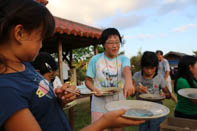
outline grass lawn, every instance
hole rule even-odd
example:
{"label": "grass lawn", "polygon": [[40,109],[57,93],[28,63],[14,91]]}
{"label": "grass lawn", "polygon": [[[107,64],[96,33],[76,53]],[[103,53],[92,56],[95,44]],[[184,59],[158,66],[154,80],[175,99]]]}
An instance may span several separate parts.
{"label": "grass lawn", "polygon": [[[87,101],[80,104],[77,104],[74,108],[74,120],[75,130],[73,131],[78,131],[82,128],[88,125],[89,123],[90,125],[90,118],[91,120],[90,116],[91,112],[90,114],[90,105],[89,101]],[[164,101],[164,105],[165,105],[170,109],[170,113],[169,116],[172,117],[173,117],[173,115],[175,107],[175,103],[170,99],[171,100],[166,100]],[[138,126],[134,127],[129,127],[125,128],[125,130],[123,131],[138,131]],[[131,98],[129,99],[133,99],[135,98]]]}

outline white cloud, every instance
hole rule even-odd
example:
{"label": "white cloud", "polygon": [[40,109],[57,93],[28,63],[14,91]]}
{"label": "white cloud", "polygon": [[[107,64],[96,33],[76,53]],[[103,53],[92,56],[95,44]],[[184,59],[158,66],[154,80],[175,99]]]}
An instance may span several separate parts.
{"label": "white cloud", "polygon": [[173,28],[173,32],[185,32],[188,28],[188,26],[184,25],[179,27],[178,27],[174,29]]}
{"label": "white cloud", "polygon": [[195,28],[196,26],[197,28],[197,24],[190,24],[187,26]]}
{"label": "white cloud", "polygon": [[130,35],[124,35],[124,39],[134,39],[135,37],[136,36]]}
{"label": "white cloud", "polygon": [[169,3],[173,3],[177,1],[178,0],[165,0],[162,2],[166,4]]}
{"label": "white cloud", "polygon": [[140,34],[135,37],[140,40],[151,39],[155,37],[151,34]]}
{"label": "white cloud", "polygon": [[[155,0],[124,0],[124,2],[121,0],[85,0],[81,1],[77,0],[49,0],[49,2],[47,6],[52,13],[54,15],[62,18],[67,19],[92,26],[96,26],[101,28],[104,27],[116,27],[119,29],[127,29],[129,28],[138,26],[145,22],[148,18],[149,19],[154,15],[150,10],[154,10],[154,12],[158,12],[161,14],[165,14],[171,12],[175,12],[182,9],[183,8],[190,4],[190,5],[195,2],[195,4],[197,0],[165,0],[161,1]],[[180,32],[180,31],[184,32],[189,27],[182,27],[181,29],[177,29],[174,31]]]}
{"label": "white cloud", "polygon": [[158,14],[160,15],[164,15],[168,13],[175,13],[186,8],[191,5],[196,5],[197,1],[197,0],[163,0],[163,4],[161,4],[160,8],[159,6]]}
{"label": "white cloud", "polygon": [[194,28],[197,27],[197,24],[190,24],[186,25],[183,25],[174,29],[173,28],[173,32],[184,32],[190,28]]}
{"label": "white cloud", "polygon": [[165,33],[159,33],[156,35],[160,38],[164,38],[167,37],[167,34]]}
{"label": "white cloud", "polygon": [[143,2],[138,0],[124,0],[124,2],[121,0],[85,0],[81,1],[77,0],[49,0],[49,4],[47,6],[52,13],[53,15],[67,19],[75,21],[82,23],[91,25],[95,25],[95,23],[99,21],[110,17],[115,15],[118,11],[124,14],[128,13],[128,12],[142,9],[154,6],[154,3],[156,3],[156,0],[143,0]]}
{"label": "white cloud", "polygon": [[110,22],[111,26],[116,27],[122,29],[126,29],[131,27],[135,27],[139,25],[145,21],[145,16],[130,15],[129,16],[115,17],[117,18],[113,19],[111,23]]}
{"label": "white cloud", "polygon": [[134,36],[130,35],[123,36],[125,37],[123,38],[132,39],[144,40],[147,39],[153,39],[154,37],[154,35],[150,34],[138,34]]}

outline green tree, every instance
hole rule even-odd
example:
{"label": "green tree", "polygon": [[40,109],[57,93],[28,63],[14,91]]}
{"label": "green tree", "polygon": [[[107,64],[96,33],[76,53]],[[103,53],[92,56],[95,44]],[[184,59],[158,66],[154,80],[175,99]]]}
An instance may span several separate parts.
{"label": "green tree", "polygon": [[104,52],[104,49],[102,45],[98,45],[97,47],[98,51],[98,53],[100,53]]}
{"label": "green tree", "polygon": [[[81,81],[84,81],[85,79],[87,69],[89,61],[94,54],[94,46],[88,46],[90,47],[82,48],[74,49],[73,52],[73,62],[72,62],[74,66],[75,66],[77,70],[76,69],[77,73],[77,79]],[[98,45],[97,47],[98,51],[98,53],[100,53],[104,52],[104,47],[103,49],[102,45]]]}
{"label": "green tree", "polygon": [[73,59],[72,63],[74,67],[75,65],[77,76],[77,80],[83,81],[85,80],[85,76],[87,68],[87,66],[91,57],[94,55],[94,51],[92,46],[84,48],[82,48],[74,49],[73,52]]}
{"label": "green tree", "polygon": [[134,73],[140,70],[141,69],[140,64],[140,62],[142,55],[141,49],[140,49],[137,54],[137,56],[135,56],[131,57],[130,62],[133,67],[132,72]]}
{"label": "green tree", "polygon": [[125,53],[126,52],[123,51],[119,52],[118,56],[119,55],[124,55]]}
{"label": "green tree", "polygon": [[196,57],[197,55],[197,51],[193,51],[193,52],[195,55]]}

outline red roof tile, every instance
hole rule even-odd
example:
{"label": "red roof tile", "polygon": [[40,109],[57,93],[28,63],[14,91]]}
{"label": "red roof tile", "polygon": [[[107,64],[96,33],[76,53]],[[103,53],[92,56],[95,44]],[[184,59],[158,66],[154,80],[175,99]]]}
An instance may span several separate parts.
{"label": "red roof tile", "polygon": [[[75,22],[61,18],[57,17],[54,16],[56,24],[56,28],[55,32],[57,33],[64,34],[64,33],[68,35],[80,36],[81,37],[94,38],[99,39],[102,32],[102,30],[97,28],[96,28],[86,25]],[[48,0],[36,0],[36,1],[41,3],[45,5],[48,4]]]}
{"label": "red roof tile", "polygon": [[36,1],[41,3],[45,5],[49,4],[48,3],[48,0],[36,0]]}
{"label": "red roof tile", "polygon": [[57,33],[64,34],[64,33],[68,35],[80,36],[81,37],[94,38],[99,39],[102,32],[102,30],[97,28],[92,27],[87,25],[82,24],[68,20],[57,17],[53,17],[55,18],[56,25],[56,29],[55,32]]}

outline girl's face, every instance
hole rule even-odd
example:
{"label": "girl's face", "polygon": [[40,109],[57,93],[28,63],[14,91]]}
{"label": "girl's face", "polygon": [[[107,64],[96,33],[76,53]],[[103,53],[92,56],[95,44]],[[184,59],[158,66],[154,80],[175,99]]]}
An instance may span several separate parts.
{"label": "girl's face", "polygon": [[47,79],[50,83],[52,78],[53,79],[55,75],[55,72],[57,71],[54,71],[46,73],[42,76],[46,77],[44,78]]}
{"label": "girl's face", "polygon": [[109,37],[106,41],[104,45],[105,51],[105,55],[109,57],[110,58],[114,58],[118,56],[118,54],[120,47],[120,40],[118,36],[117,35],[113,35]]}
{"label": "girl's face", "polygon": [[42,28],[37,28],[39,29],[36,29],[30,32],[31,33],[27,32],[25,33],[26,35],[25,39],[22,41],[21,42],[22,44],[23,56],[21,56],[23,61],[33,61],[37,56],[41,47],[42,47],[42,40],[41,36]]}
{"label": "girl's face", "polygon": [[190,70],[193,75],[193,77],[196,77],[197,75],[197,62],[192,66],[191,64],[189,67]]}
{"label": "girl's face", "polygon": [[148,78],[152,78],[154,76],[156,69],[156,67],[143,67],[143,70],[144,76]]}

